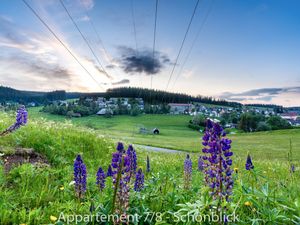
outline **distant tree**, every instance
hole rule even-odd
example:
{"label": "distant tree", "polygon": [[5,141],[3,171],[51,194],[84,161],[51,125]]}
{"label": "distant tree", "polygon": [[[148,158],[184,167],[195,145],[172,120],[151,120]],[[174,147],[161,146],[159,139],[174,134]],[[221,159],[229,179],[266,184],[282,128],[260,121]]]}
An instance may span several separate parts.
{"label": "distant tree", "polygon": [[138,105],[136,104],[134,104],[131,109],[130,111],[130,115],[133,116],[138,116],[141,112],[141,111]]}
{"label": "distant tree", "polygon": [[285,129],[291,128],[292,127],[288,121],[284,119],[283,119],[279,116],[271,116],[267,121],[267,123],[271,126],[272,130]]}
{"label": "distant tree", "polygon": [[268,131],[272,129],[270,125],[266,122],[264,121],[260,121],[257,125],[256,131]]}

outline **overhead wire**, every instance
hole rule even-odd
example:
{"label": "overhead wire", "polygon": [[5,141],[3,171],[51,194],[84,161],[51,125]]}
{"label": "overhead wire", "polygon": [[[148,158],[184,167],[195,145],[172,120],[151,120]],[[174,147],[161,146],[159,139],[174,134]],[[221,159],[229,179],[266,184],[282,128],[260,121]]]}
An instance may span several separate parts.
{"label": "overhead wire", "polygon": [[98,85],[101,89],[105,90],[105,89],[93,76],[79,60],[66,45],[56,34],[50,27],[41,17],[37,12],[37,11],[32,8],[28,3],[26,0],[22,0],[23,2],[32,12],[40,21],[51,33],[56,39],[68,52],[75,60],[85,71]]}
{"label": "overhead wire", "polygon": [[[158,0],[156,0],[155,11],[155,17],[154,26],[153,41],[153,50],[152,54],[153,53],[152,57],[153,63],[153,68],[154,70],[155,58],[155,50],[156,40],[156,36],[157,20],[158,4]],[[150,86],[152,90],[153,82],[153,74],[151,74],[151,84]]]}
{"label": "overhead wire", "polygon": [[175,68],[177,64],[178,60],[183,48],[185,42],[190,29],[192,23],[198,6],[199,4],[199,0],[197,0],[196,4],[195,6],[191,17],[186,31],[183,39],[179,50],[177,55],[171,72],[165,89],[166,92],[168,88],[171,80],[174,73]]}
{"label": "overhead wire", "polygon": [[198,40],[199,36],[202,31],[205,24],[212,10],[214,2],[214,0],[211,0],[211,2],[207,11],[201,24],[193,41],[183,62],[177,75],[173,84],[173,89],[175,85],[182,72],[184,67],[188,60],[196,42]]}
{"label": "overhead wire", "polygon": [[105,69],[101,63],[99,59],[92,48],[87,39],[83,34],[75,21],[71,15],[63,2],[63,0],[59,0],[61,4],[65,10],[73,24],[77,30],[80,34],[86,44],[95,58],[96,60],[103,72],[106,76],[106,77],[110,79],[113,78],[110,74],[107,73]]}

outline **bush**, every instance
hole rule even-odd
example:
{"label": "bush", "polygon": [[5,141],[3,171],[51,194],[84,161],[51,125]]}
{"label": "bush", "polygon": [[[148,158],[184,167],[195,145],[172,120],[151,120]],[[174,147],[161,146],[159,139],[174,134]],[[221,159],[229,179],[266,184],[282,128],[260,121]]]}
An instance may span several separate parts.
{"label": "bush", "polygon": [[257,131],[268,131],[272,129],[270,125],[267,123],[263,121],[260,121],[257,126],[256,132]]}
{"label": "bush", "polygon": [[271,126],[272,130],[284,129],[288,129],[292,127],[287,120],[283,119],[279,116],[274,116],[270,117],[267,121],[267,123]]}

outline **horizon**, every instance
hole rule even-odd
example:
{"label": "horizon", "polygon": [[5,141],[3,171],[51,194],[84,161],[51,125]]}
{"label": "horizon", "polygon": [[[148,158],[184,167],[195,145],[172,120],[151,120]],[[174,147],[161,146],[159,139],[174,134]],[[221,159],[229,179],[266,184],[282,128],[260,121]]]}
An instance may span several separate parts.
{"label": "horizon", "polygon": [[[287,107],[300,106],[300,67],[298,61],[300,54],[300,32],[299,16],[300,2],[296,1],[217,1],[200,1],[196,8],[197,0],[185,1],[158,1],[156,35],[154,40],[155,1],[105,1],[85,0],[43,1],[30,0],[26,1],[39,15],[70,50],[88,71],[90,75],[80,66],[25,4],[21,1],[4,1],[0,8],[0,81],[1,85],[20,90],[38,91],[65,90],[69,92],[102,92],[114,87],[132,87],[151,88],[159,90],[197,95],[208,96],[246,104],[275,104]],[[194,9],[195,13],[177,62],[179,50]],[[85,37],[94,53],[89,48],[69,17],[68,12]]]}

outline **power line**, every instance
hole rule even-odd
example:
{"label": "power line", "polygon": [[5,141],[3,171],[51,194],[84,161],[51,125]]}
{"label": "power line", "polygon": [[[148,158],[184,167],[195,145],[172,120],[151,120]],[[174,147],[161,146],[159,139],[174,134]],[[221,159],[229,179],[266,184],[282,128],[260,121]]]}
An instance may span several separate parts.
{"label": "power line", "polygon": [[194,45],[195,45],[198,38],[205,24],[212,9],[213,8],[214,0],[212,0],[207,12],[204,17],[204,19],[201,24],[198,30],[194,40],[193,41],[187,54],[181,67],[173,84],[173,88],[175,85],[175,84],[177,81],[179,77],[182,72],[185,65],[193,49]]}
{"label": "power line", "polygon": [[91,17],[86,8],[85,6],[85,12],[89,19],[90,20],[88,20],[92,28],[95,33],[99,43],[100,43],[102,49],[103,49],[105,56],[108,60],[109,63],[112,64],[113,64],[109,55],[107,51],[99,34],[93,22],[92,21]]}
{"label": "power line", "polygon": [[101,88],[101,89],[105,89],[102,86],[92,75],[86,68],[79,60],[71,51],[63,42],[55,33],[47,24],[39,15],[26,1],[27,0],[22,0],[24,3],[34,14],[42,23],[52,34],[59,42],[69,53],[76,61],[87,73]]}
{"label": "power line", "polygon": [[194,8],[193,13],[190,20],[186,31],[178,53],[173,67],[170,75],[168,81],[165,91],[167,91],[168,88],[176,66],[180,55],[186,39],[188,33],[194,17],[199,3],[199,0],[197,0],[197,2]]}
{"label": "power line", "polygon": [[62,0],[60,0],[60,2],[63,7],[67,13],[68,15],[75,27],[78,31],[88,47],[93,55],[100,66],[102,70],[107,77],[111,79],[113,77],[111,76],[106,72],[99,59],[93,50],[88,41],[81,31],[71,15],[68,10],[64,4]]}
{"label": "power line", "polygon": [[[154,69],[155,59],[155,49],[156,39],[156,35],[157,19],[158,4],[158,0],[156,0],[155,13],[154,31],[153,38],[153,56],[152,54],[153,60],[153,67]],[[153,74],[151,74],[151,90],[152,88],[153,78]]]}
{"label": "power line", "polygon": [[133,0],[131,0],[131,10],[132,18],[133,26],[134,36],[135,42],[136,52],[136,56],[138,52],[137,36],[136,27],[135,18],[133,4]]}

